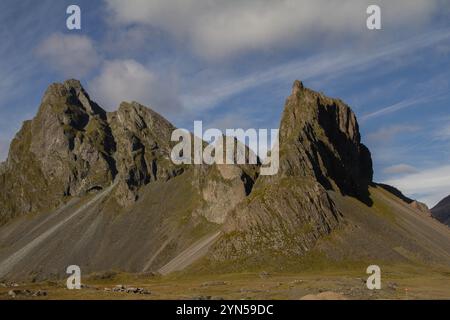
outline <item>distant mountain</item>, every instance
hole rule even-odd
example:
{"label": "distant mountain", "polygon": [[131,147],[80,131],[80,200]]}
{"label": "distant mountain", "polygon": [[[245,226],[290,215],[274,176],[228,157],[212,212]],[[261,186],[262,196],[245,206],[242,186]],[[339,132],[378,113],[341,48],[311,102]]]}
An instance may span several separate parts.
{"label": "distant mountain", "polygon": [[432,215],[434,217],[441,222],[450,226],[450,195],[439,202],[436,206],[431,209]]}
{"label": "distant mountain", "polygon": [[450,234],[449,229],[425,214],[417,214],[424,208],[419,203],[413,204],[392,187],[374,184],[371,154],[362,143],[356,116],[345,103],[304,87],[300,81],[295,81],[291,94],[287,99],[280,125],[280,170],[275,176],[259,176],[260,165],[174,165],[169,157],[174,143],[170,139],[174,126],[160,115],[136,102],[123,102],[115,112],[106,112],[91,99],[77,80],[68,81],[48,87],[35,118],[25,122],[11,144],[7,161],[0,166],[0,278],[48,278],[64,276],[67,265],[78,264],[85,273],[109,270],[132,272],[158,272],[165,274],[180,270],[223,272],[262,269],[283,269],[289,266],[299,267],[302,263],[383,262],[450,264]]}

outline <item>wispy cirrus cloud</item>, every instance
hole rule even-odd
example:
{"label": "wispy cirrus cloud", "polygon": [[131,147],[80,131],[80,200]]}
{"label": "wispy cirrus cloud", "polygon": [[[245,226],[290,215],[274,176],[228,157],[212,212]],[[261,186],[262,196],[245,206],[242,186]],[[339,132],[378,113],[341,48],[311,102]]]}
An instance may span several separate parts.
{"label": "wispy cirrus cloud", "polygon": [[407,108],[412,107],[419,105],[437,101],[445,98],[448,92],[438,92],[440,93],[435,93],[422,96],[418,96],[406,99],[385,107],[373,112],[365,114],[361,118],[363,121],[393,113]]}

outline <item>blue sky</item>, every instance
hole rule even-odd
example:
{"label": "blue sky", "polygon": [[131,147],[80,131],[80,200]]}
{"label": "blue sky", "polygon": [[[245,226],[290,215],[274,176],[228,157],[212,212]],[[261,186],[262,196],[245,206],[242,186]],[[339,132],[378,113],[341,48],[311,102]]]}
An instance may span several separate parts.
{"label": "blue sky", "polygon": [[[350,105],[358,117],[364,142],[371,148],[374,160],[376,181],[387,182],[398,187],[408,195],[433,205],[450,192],[450,3],[445,0],[385,0],[375,1],[353,0],[280,0],[213,1],[191,0],[122,1],[2,0],[0,5],[0,159],[5,160],[10,141],[24,120],[32,118],[36,112],[43,93],[49,84],[71,78],[79,78],[93,98],[106,109],[114,110],[122,100],[135,100],[151,107],[180,127],[191,128],[194,120],[203,120],[206,126],[221,128],[277,128],[285,100],[295,79],[300,79],[310,88],[341,99]],[[66,27],[66,7],[71,4],[80,5],[82,12],[82,30],[69,32]],[[366,28],[366,9],[369,4],[377,4],[381,6],[382,30],[371,31]]]}

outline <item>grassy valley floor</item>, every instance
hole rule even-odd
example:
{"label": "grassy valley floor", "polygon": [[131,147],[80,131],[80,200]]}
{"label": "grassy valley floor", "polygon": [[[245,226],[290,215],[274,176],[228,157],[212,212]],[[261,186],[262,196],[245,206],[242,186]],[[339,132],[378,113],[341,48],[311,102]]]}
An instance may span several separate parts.
{"label": "grassy valley floor", "polygon": [[226,299],[262,300],[271,299],[396,299],[450,299],[450,269],[430,269],[423,267],[414,267],[405,265],[383,266],[381,276],[382,286],[381,290],[369,290],[366,286],[367,275],[364,270],[333,270],[316,272],[310,271],[302,273],[270,273],[266,272],[199,276],[182,274],[175,274],[167,276],[158,276],[142,274],[107,273],[93,275],[84,278],[82,290],[68,290],[64,281],[48,281],[40,283],[6,283],[0,284],[0,299],[150,299],[154,300],[163,299]]}

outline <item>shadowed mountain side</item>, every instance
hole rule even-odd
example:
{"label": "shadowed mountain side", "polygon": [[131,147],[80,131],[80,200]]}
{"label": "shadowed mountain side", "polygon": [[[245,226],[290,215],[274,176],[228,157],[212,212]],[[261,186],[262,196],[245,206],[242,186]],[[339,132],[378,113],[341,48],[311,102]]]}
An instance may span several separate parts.
{"label": "shadowed mountain side", "polygon": [[372,160],[369,150],[361,142],[358,123],[355,115],[349,107],[339,99],[333,99],[304,87],[300,81],[296,81],[293,86],[292,93],[288,98],[283,112],[280,127],[280,176],[300,175],[301,176],[314,177],[325,189],[338,191],[345,195],[352,195],[357,197],[362,201],[370,205],[371,201],[368,195],[368,187],[373,178]]}

